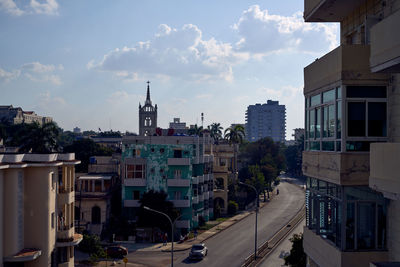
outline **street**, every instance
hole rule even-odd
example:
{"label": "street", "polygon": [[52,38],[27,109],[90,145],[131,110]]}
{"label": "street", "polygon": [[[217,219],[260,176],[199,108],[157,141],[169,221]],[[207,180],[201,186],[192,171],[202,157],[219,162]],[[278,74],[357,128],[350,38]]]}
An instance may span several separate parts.
{"label": "street", "polygon": [[[174,252],[174,266],[185,266],[189,265],[204,266],[241,266],[245,258],[254,251],[254,235],[255,213],[252,214],[225,230],[219,233],[205,242],[208,249],[208,256],[201,261],[189,261],[187,258],[189,251]],[[260,210],[258,218],[258,246],[268,240],[298,212],[304,203],[304,192],[296,185],[285,182],[284,179],[279,186],[280,195],[276,195],[274,199]],[[149,266],[168,266],[170,262],[170,253],[162,252],[138,252],[133,252],[128,255],[129,262],[139,263]]]}

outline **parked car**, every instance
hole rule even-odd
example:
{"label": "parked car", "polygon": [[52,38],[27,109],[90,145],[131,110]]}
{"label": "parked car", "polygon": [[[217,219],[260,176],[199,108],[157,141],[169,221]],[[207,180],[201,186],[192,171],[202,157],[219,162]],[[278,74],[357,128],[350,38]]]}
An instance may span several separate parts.
{"label": "parked car", "polygon": [[117,246],[110,246],[106,248],[106,252],[108,257],[113,258],[121,258],[125,257],[128,253],[128,249],[120,245],[115,245]]}
{"label": "parked car", "polygon": [[207,257],[208,249],[203,242],[200,244],[195,244],[193,245],[189,254],[189,259],[203,259],[206,255]]}

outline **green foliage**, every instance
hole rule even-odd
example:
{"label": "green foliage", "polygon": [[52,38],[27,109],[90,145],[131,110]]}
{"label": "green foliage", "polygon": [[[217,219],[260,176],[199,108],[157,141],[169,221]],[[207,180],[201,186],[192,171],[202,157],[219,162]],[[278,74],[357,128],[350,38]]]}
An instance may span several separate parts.
{"label": "green foliage", "polygon": [[238,204],[234,201],[230,200],[228,204],[227,210],[228,212],[228,214],[232,215],[236,214],[239,208]]}
{"label": "green foliage", "polygon": [[202,136],[203,128],[202,126],[198,127],[198,126],[196,123],[194,127],[189,129],[188,131],[188,135],[193,135]]}
{"label": "green foliage", "polygon": [[80,251],[87,253],[91,254],[89,255],[94,255],[98,257],[105,257],[105,253],[104,250],[100,244],[100,240],[98,236],[96,235],[85,235],[87,234],[83,235],[83,240],[79,243],[78,247]]}
{"label": "green foliage", "polygon": [[118,131],[115,132],[111,130],[112,131],[99,132],[96,137],[122,137],[122,134]]}
{"label": "green foliage", "polygon": [[243,142],[245,135],[245,131],[243,126],[239,125],[235,125],[232,129],[232,127],[227,128],[224,132],[224,139],[229,140],[227,141],[231,144],[240,144]]}
{"label": "green foliage", "polygon": [[55,122],[46,123],[40,126],[38,123],[24,124],[26,123],[12,125],[2,122],[4,123],[0,123],[0,138],[4,139],[4,146],[18,147],[20,152],[47,153],[58,152],[60,151],[60,147],[58,143],[58,137],[61,131]]}
{"label": "green foliage", "polygon": [[294,234],[292,238],[288,239],[292,242],[292,247],[290,251],[290,254],[284,258],[285,262],[285,265],[288,265],[292,267],[305,267],[306,265],[306,254],[304,253],[303,244],[303,234]]}
{"label": "green foliage", "polygon": [[301,140],[296,144],[291,146],[288,146],[285,151],[286,164],[288,173],[298,176],[302,176],[302,153],[304,149],[304,135]]}
{"label": "green foliage", "polygon": [[104,147],[95,143],[93,140],[86,138],[74,141],[71,145],[64,147],[64,152],[71,152],[75,153],[76,159],[80,160],[82,163],[76,166],[76,172],[87,172],[88,168],[89,160],[91,156],[111,156],[113,152],[112,149]]}
{"label": "green foliage", "polygon": [[164,191],[158,192],[159,191],[150,190],[142,195],[141,200],[140,198],[141,208],[138,214],[138,226],[149,227],[158,227],[165,232],[170,232],[171,226],[169,220],[164,216],[151,211],[145,210],[142,206],[146,206],[155,210],[162,212],[166,214],[170,217],[172,221],[179,216],[178,211],[174,208],[173,203],[167,200],[168,195]]}
{"label": "green foliage", "polygon": [[218,142],[222,137],[222,133],[223,127],[219,124],[221,123],[212,123],[212,124],[207,127],[207,129],[210,131],[210,135],[213,139],[215,143],[219,143]]}

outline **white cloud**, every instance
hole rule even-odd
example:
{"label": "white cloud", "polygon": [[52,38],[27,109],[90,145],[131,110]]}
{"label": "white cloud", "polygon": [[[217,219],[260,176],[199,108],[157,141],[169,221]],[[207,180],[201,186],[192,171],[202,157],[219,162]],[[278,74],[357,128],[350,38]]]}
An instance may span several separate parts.
{"label": "white cloud", "polygon": [[261,10],[258,4],[250,7],[244,12],[237,23],[233,25],[233,29],[239,34],[240,39],[236,44],[235,49],[252,54],[266,55],[270,53],[276,53],[290,50],[299,52],[312,53],[317,53],[326,52],[332,49],[338,45],[337,37],[338,29],[338,24],[309,23],[305,23],[301,12],[297,12],[291,16],[285,16],[270,14],[267,9]]}
{"label": "white cloud", "polygon": [[20,75],[20,71],[18,70],[14,70],[10,72],[7,71],[1,68],[0,69],[0,81],[8,82],[12,80],[17,78]]}
{"label": "white cloud", "polygon": [[40,62],[33,62],[29,63],[26,63],[17,69],[10,71],[5,70],[0,68],[0,81],[4,81],[7,82],[18,78],[21,76],[25,77],[34,82],[46,82],[51,83],[55,85],[60,85],[62,84],[60,76],[53,72],[65,70],[64,69],[63,65],[59,64],[57,68],[55,65],[48,64],[50,65],[41,64]]}
{"label": "white cloud", "polygon": [[5,11],[10,14],[16,16],[20,16],[26,14],[37,14],[54,15],[58,15],[58,10],[59,6],[56,0],[31,0],[29,4],[23,4],[19,1],[11,0],[0,0],[0,9]]}
{"label": "white cloud", "polygon": [[86,65],[90,69],[95,69],[103,71],[110,71],[116,73],[135,73],[139,76],[160,75],[179,77],[184,79],[201,80],[221,79],[229,81],[233,80],[232,71],[232,66],[242,59],[242,55],[234,53],[232,46],[228,43],[223,43],[212,38],[208,40],[203,40],[201,31],[197,26],[190,24],[185,25],[180,29],[174,29],[165,24],[161,24],[158,31],[151,40],[144,42],[138,42],[134,47],[128,47],[118,48],[106,54],[100,62],[91,61]]}
{"label": "white cloud", "polygon": [[195,98],[200,99],[208,99],[212,98],[212,94],[198,94],[200,95],[196,95]]}
{"label": "white cloud", "polygon": [[39,3],[39,2],[35,0],[31,0],[30,5],[34,12],[34,13],[38,14],[57,15],[58,13],[58,4],[56,0],[46,0],[42,3]]}
{"label": "white cloud", "polygon": [[8,13],[15,16],[19,16],[24,14],[25,12],[19,8],[13,0],[0,0],[0,9],[4,10]]}

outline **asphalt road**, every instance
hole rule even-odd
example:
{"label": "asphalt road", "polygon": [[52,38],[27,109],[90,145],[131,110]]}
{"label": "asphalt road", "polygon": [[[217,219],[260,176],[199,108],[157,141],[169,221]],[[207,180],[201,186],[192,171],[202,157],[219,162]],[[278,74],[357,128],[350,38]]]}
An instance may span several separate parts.
{"label": "asphalt road", "polygon": [[[255,213],[251,215],[211,238],[206,241],[206,245],[209,249],[208,254],[202,261],[194,262],[187,259],[188,252],[181,252],[176,254],[175,266],[205,266],[209,267],[216,266],[228,266],[230,267],[241,266],[247,256],[254,252],[254,235]],[[274,200],[269,203],[260,210],[258,218],[258,246],[268,240],[283,226],[288,223],[293,216],[300,210],[304,202],[305,196],[304,191],[297,186],[283,181],[279,186],[280,195],[275,196]]]}
{"label": "asphalt road", "polygon": [[[245,258],[254,252],[254,237],[255,213],[252,214],[206,241],[206,245],[209,249],[207,257],[200,261],[189,261],[187,257],[190,251],[174,252],[174,266],[205,266],[209,267],[216,266],[227,266],[232,267],[239,266],[243,263]],[[305,196],[304,192],[299,186],[285,182],[283,178],[279,188],[280,194],[275,196],[273,200],[261,209],[258,216],[258,246],[268,240],[283,226],[287,224],[290,220],[301,208],[304,202]],[[147,266],[158,267],[169,266],[170,262],[170,253],[160,252],[137,251],[128,254],[129,266]]]}

